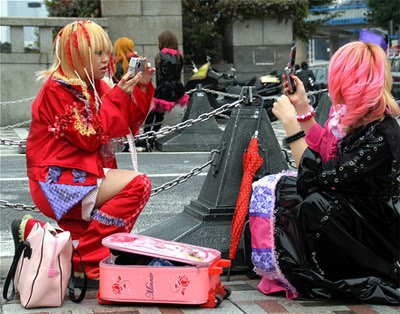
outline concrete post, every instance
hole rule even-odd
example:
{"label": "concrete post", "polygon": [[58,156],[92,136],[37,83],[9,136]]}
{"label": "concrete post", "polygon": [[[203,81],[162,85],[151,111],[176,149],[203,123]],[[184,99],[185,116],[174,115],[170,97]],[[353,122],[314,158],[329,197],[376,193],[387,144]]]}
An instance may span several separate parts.
{"label": "concrete post", "polygon": [[52,48],[53,39],[52,38],[52,29],[48,27],[40,27],[39,30],[39,40],[40,53],[50,53]]}
{"label": "concrete post", "polygon": [[24,53],[24,31],[22,26],[11,26],[11,52],[14,53]]}

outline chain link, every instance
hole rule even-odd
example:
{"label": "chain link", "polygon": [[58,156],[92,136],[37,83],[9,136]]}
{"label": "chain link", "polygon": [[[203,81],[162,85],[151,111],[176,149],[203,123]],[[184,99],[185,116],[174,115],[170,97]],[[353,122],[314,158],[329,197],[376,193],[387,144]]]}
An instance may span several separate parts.
{"label": "chain link", "polygon": [[232,94],[219,91],[217,91],[205,88],[202,88],[202,90],[208,93],[215,94],[221,96],[227,97],[235,99],[239,99],[241,96],[237,94]]}
{"label": "chain link", "polygon": [[[231,98],[237,99],[241,97],[240,95],[227,93],[222,92],[203,88],[202,90],[208,93],[210,93],[214,94]],[[307,92],[307,95],[314,95],[326,92],[329,90],[327,89],[322,89],[320,90]],[[272,96],[266,96],[262,98],[265,100],[275,100],[281,95],[276,95]],[[254,96],[256,93],[257,95],[257,91],[253,91]],[[194,91],[196,90],[195,88]]]}
{"label": "chain link", "polygon": [[26,205],[19,203],[13,204],[3,200],[0,200],[0,208],[12,208],[16,210],[17,211],[27,211],[36,212],[40,212],[38,208],[36,206],[32,205]]}
{"label": "chain link", "polygon": [[196,167],[192,169],[189,173],[180,176],[175,179],[164,184],[157,188],[152,190],[151,196],[153,196],[170,189],[173,187],[186,181],[190,178],[197,175],[202,172],[203,169],[213,163],[215,156],[215,155],[220,153],[220,151],[216,150],[212,150],[211,153],[209,160],[204,164],[201,166]]}
{"label": "chain link", "polygon": [[13,101],[0,102],[0,105],[4,105],[15,104],[22,103],[33,100],[37,97],[31,97],[29,98],[21,99]]}
{"label": "chain link", "polygon": [[27,120],[13,125],[3,126],[5,127],[0,127],[0,130],[4,130],[8,129],[17,128],[26,124],[32,123],[30,122],[33,120]]}
{"label": "chain link", "polygon": [[18,141],[10,139],[4,139],[0,138],[0,145],[11,146],[15,145],[21,147],[26,147],[26,140],[22,140]]}
{"label": "chain link", "polygon": [[158,135],[166,135],[172,132],[177,130],[181,130],[191,126],[199,122],[204,122],[212,117],[227,111],[240,105],[243,100],[242,98],[234,102],[226,104],[208,113],[204,113],[200,115],[195,119],[189,119],[177,124],[174,126],[167,126],[163,128],[156,132],[155,131],[151,131],[141,134],[134,136],[135,141],[142,140],[146,140],[154,138]]}

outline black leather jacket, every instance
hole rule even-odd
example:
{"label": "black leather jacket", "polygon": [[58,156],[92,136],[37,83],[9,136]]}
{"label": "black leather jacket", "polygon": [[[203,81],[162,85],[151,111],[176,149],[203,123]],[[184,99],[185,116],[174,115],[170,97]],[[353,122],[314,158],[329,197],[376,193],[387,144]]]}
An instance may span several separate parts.
{"label": "black leather jacket", "polygon": [[278,183],[277,192],[278,203],[275,238],[280,255],[279,262],[283,273],[299,292],[301,296],[310,298],[353,297],[364,302],[388,304],[400,304],[400,298],[400,272],[400,127],[395,119],[388,116],[382,121],[376,121],[358,129],[344,138],[339,145],[337,157],[323,163],[319,154],[309,149],[304,152],[300,165],[297,180],[287,177]]}

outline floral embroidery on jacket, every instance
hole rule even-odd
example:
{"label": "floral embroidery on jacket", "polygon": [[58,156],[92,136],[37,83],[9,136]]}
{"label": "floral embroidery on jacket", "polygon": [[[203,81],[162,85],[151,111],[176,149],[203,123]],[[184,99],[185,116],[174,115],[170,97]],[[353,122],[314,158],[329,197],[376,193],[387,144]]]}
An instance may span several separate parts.
{"label": "floral embroidery on jacket", "polygon": [[87,136],[96,135],[96,132],[92,126],[83,115],[82,116],[77,108],[74,108],[73,110],[75,118],[74,127],[75,130],[79,131],[81,135]]}
{"label": "floral embroidery on jacket", "polygon": [[56,115],[54,124],[48,126],[48,131],[54,133],[55,137],[58,138],[62,137],[65,135],[65,131],[69,129],[69,125],[72,123],[73,119],[73,107],[72,105],[68,105],[67,107],[66,105],[65,113],[60,115]]}
{"label": "floral embroidery on jacket", "polygon": [[79,132],[82,136],[89,136],[94,135],[98,136],[98,140],[103,144],[107,144],[110,138],[104,131],[101,124],[101,119],[99,115],[93,115],[89,118],[84,115],[84,105],[79,102],[74,102],[70,105],[67,105],[64,114],[56,115],[54,125],[49,125],[48,130],[53,133],[58,138],[65,136],[65,131],[70,130],[75,130]]}

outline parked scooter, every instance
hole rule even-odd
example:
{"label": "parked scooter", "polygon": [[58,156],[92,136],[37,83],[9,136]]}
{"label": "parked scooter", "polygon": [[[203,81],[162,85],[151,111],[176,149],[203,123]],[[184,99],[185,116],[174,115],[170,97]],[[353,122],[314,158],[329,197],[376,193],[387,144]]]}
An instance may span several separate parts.
{"label": "parked scooter", "polygon": [[[231,73],[220,72],[211,66],[210,59],[211,58],[207,57],[207,62],[198,69],[192,60],[194,74],[192,76],[186,84],[185,89],[187,91],[195,88],[199,83],[204,88],[229,94],[236,95],[240,95],[241,91],[244,86],[254,86],[253,94],[258,94],[263,97],[268,96],[277,95],[281,93],[282,88],[280,76],[276,71],[264,76],[256,77],[246,81],[241,81],[236,78],[236,70],[231,67]],[[229,97],[229,95],[219,95],[211,93],[207,93],[208,100],[212,108],[216,109],[228,103],[231,103],[238,99],[235,97]],[[272,122],[277,119],[272,112],[272,107],[273,101],[265,101],[265,107]],[[225,115],[221,115],[216,118],[219,118],[229,116],[231,112],[226,112]]]}
{"label": "parked scooter", "polygon": [[[202,88],[208,89],[221,92],[226,92],[233,84],[233,82],[236,77],[234,68],[231,69],[231,73],[220,72],[211,66],[210,59],[207,55],[207,62],[198,69],[193,61],[192,62],[193,69],[192,70],[193,74],[186,84],[184,89],[187,91],[191,90],[197,87],[198,84],[201,84]],[[208,100],[212,108],[215,109],[219,108],[222,105],[221,100],[225,97],[214,94],[207,93]]]}

